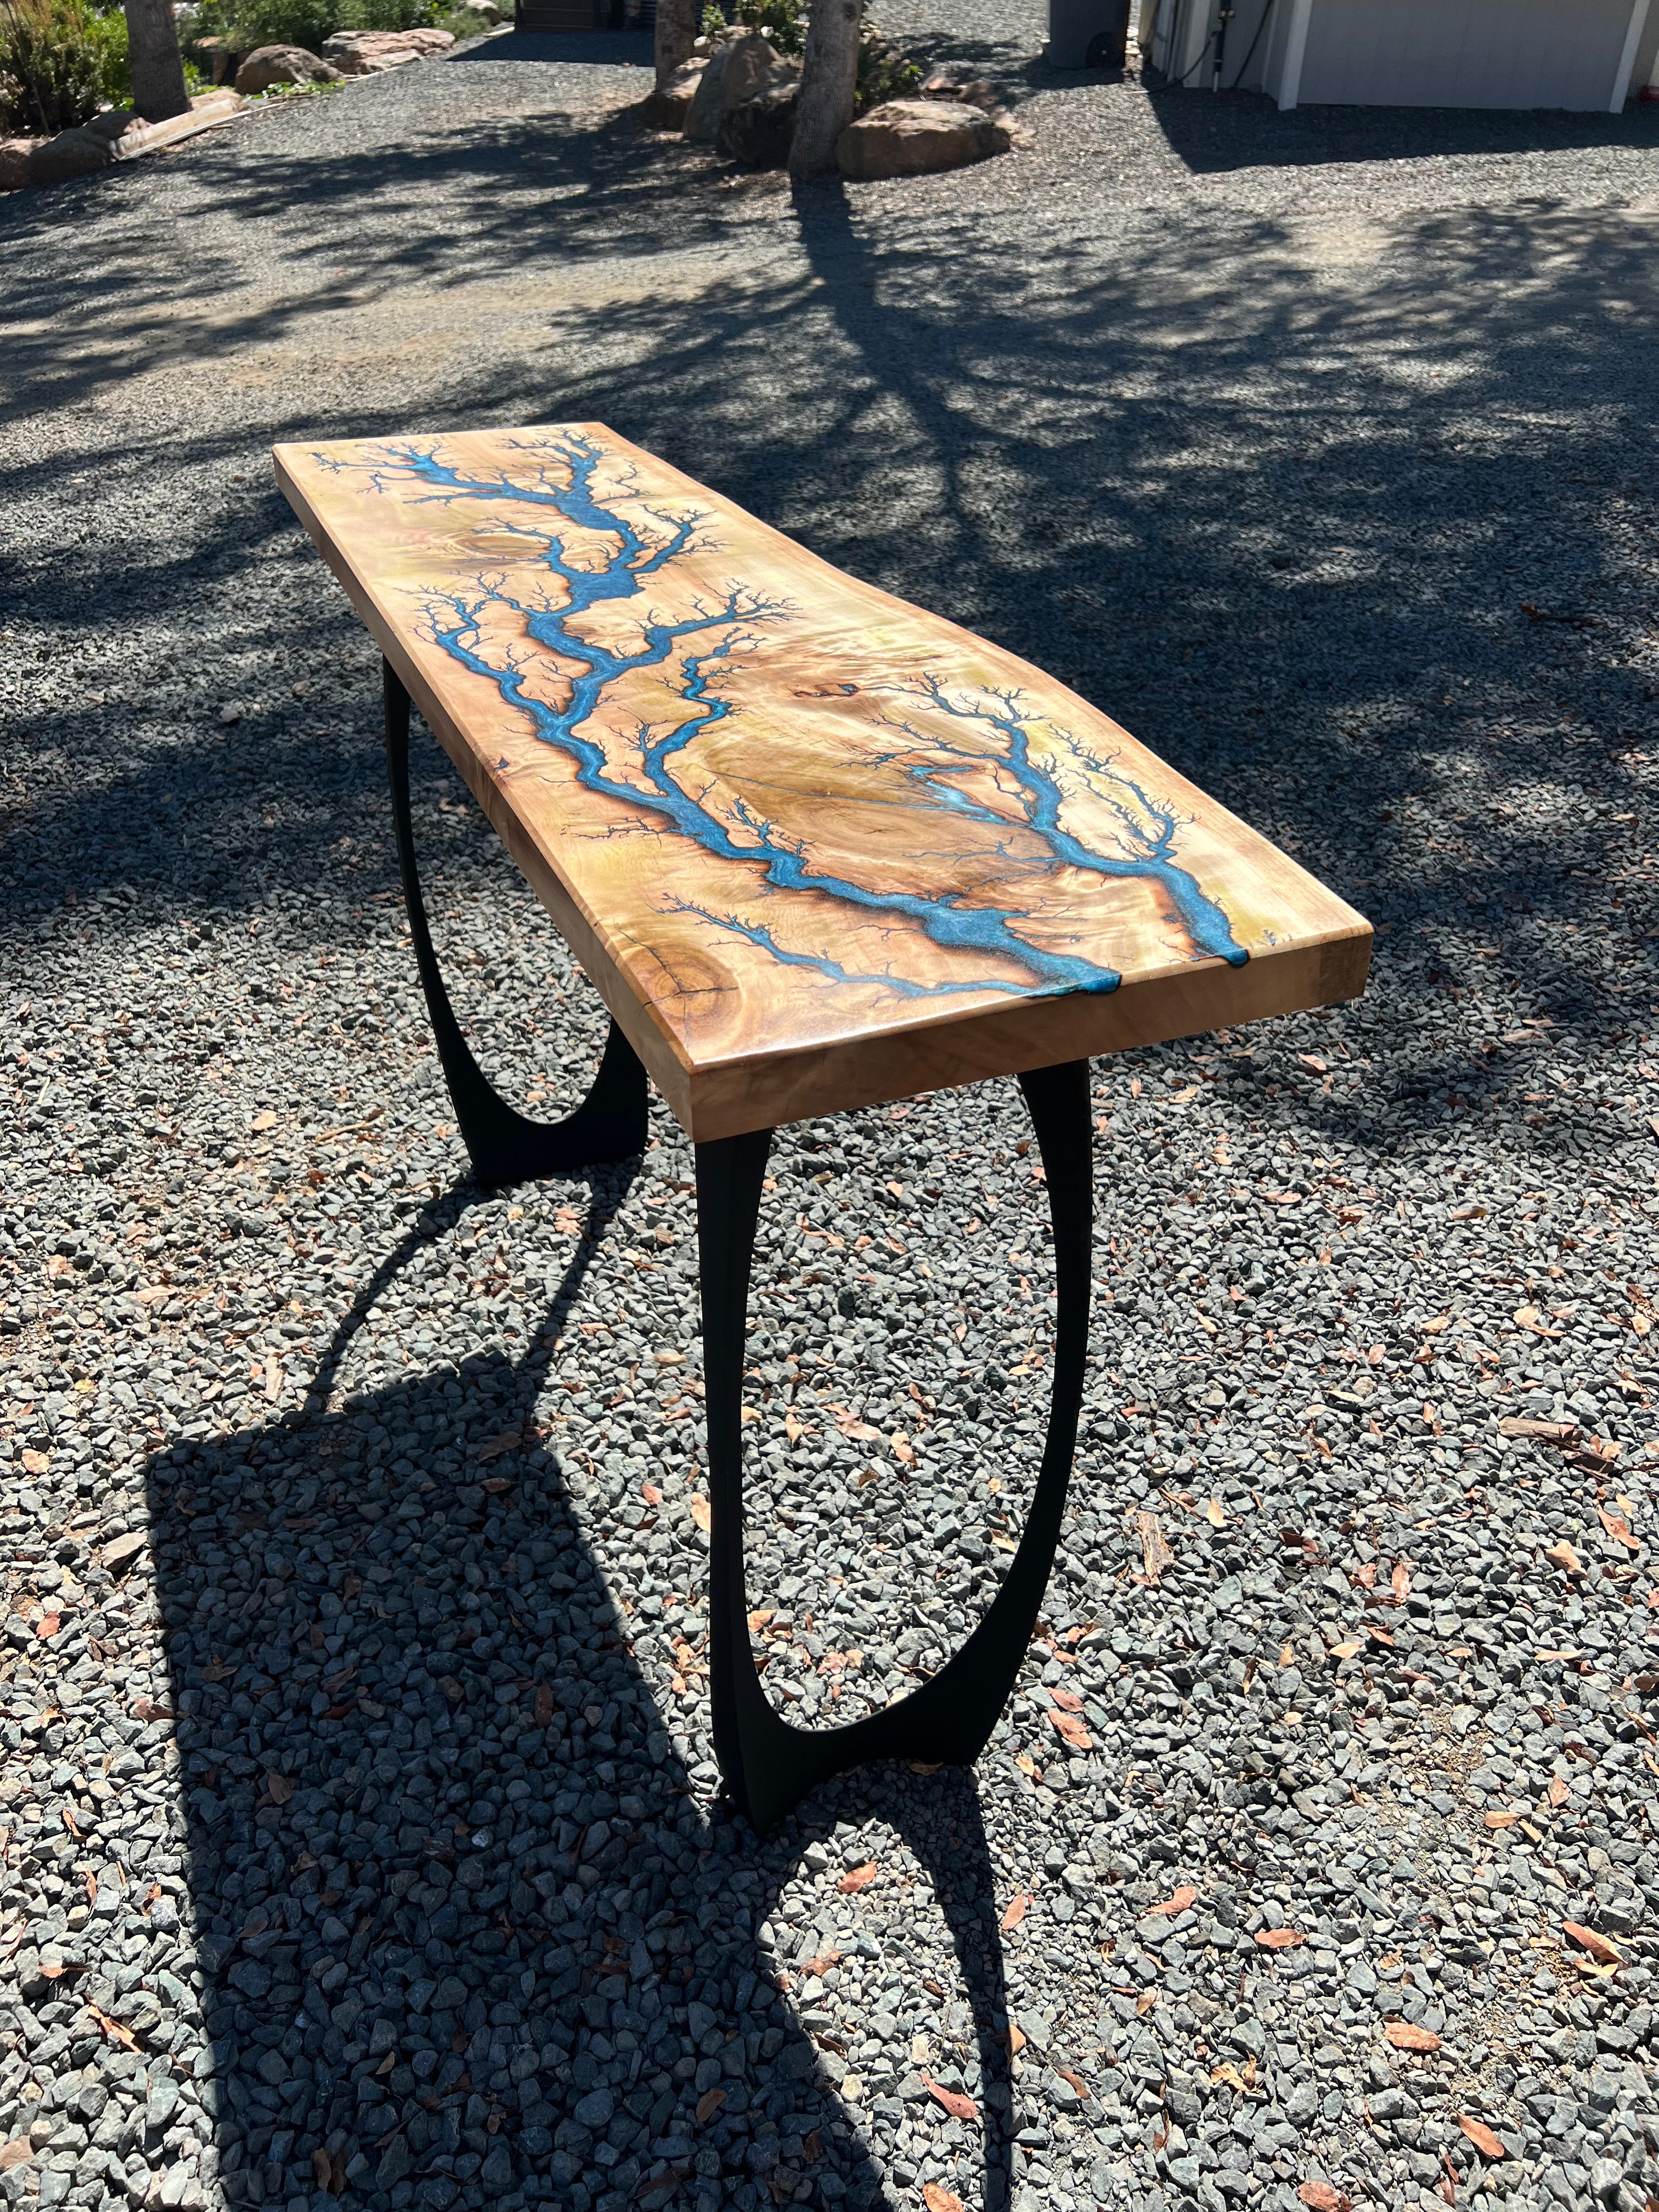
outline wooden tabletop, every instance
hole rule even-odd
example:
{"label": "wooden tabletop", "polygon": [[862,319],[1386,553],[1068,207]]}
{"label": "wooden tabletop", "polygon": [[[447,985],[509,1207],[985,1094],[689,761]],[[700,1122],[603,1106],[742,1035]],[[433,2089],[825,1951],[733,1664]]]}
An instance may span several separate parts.
{"label": "wooden tabletop", "polygon": [[1008,653],[840,571],[601,425],[579,424],[276,448],[280,485],[684,1125],[699,1141],[1354,997],[1364,986],[1371,933],[1363,917],[1078,696]]}

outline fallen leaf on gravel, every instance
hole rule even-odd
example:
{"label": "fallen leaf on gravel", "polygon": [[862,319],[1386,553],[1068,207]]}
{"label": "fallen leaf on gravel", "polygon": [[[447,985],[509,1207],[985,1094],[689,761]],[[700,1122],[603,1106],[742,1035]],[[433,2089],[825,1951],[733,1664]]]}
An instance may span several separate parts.
{"label": "fallen leaf on gravel", "polygon": [[1315,1073],[1322,1076],[1328,1073],[1328,1064],[1321,1057],[1310,1054],[1299,1054],[1296,1056],[1299,1063]]}
{"label": "fallen leaf on gravel", "polygon": [[1330,1656],[1339,1660],[1344,1660],[1354,1656],[1363,1647],[1363,1639],[1351,1639],[1330,1647]]}
{"label": "fallen leaf on gravel", "polygon": [[1255,1941],[1258,1946],[1273,1950],[1289,1949],[1301,1945],[1307,1940],[1302,1932],[1287,1927],[1274,1929],[1264,1929],[1255,1932]]}
{"label": "fallen leaf on gravel", "polygon": [[1619,1515],[1609,1512],[1607,1509],[1598,1506],[1598,1515],[1608,1535],[1633,1552],[1641,1550],[1640,1541],[1634,1537],[1627,1522]]}
{"label": "fallen leaf on gravel", "polygon": [[1230,2087],[1242,2093],[1247,2092],[1249,2085],[1236,2067],[1230,2063],[1224,2063],[1213,2069],[1210,2078],[1213,2085]]}
{"label": "fallen leaf on gravel", "polygon": [[698,1529],[708,1534],[712,1526],[712,1508],[708,1498],[702,1492],[694,1492],[690,1500],[690,1511],[692,1518]]}
{"label": "fallen leaf on gravel", "polygon": [[534,1725],[544,1729],[550,1723],[555,1708],[555,1701],[550,1687],[544,1683],[537,1687],[533,1712]]}
{"label": "fallen leaf on gravel", "polygon": [[1035,1778],[1039,1771],[1035,1762],[1026,1754],[1022,1753],[1015,1755],[1014,1763],[1018,1770],[1029,1778]]}
{"label": "fallen leaf on gravel", "polygon": [[1048,1692],[1054,1705],[1064,1712],[1074,1714],[1082,1711],[1084,1700],[1075,1693],[1060,1687],[1056,1687]]}
{"label": "fallen leaf on gravel", "polygon": [[1346,2194],[1327,2181],[1315,2179],[1304,2182],[1299,2187],[1297,2193],[1300,2202],[1315,2212],[1352,2212],[1352,2201]]}
{"label": "fallen leaf on gravel", "polygon": [[1218,1498],[1212,1495],[1205,1509],[1206,1516],[1212,1526],[1218,1528],[1228,1525],[1228,1517]]}
{"label": "fallen leaf on gravel", "polygon": [[1595,1960],[1604,1964],[1618,1966],[1624,1963],[1623,1955],[1606,1937],[1580,1923],[1564,1920],[1561,1924],[1566,1936],[1585,1950]]}
{"label": "fallen leaf on gravel", "polygon": [[922,2074],[921,2077],[924,2088],[950,2117],[961,2120],[969,2120],[977,2117],[977,2106],[972,2099],[963,2094],[947,2089],[936,2082],[927,2075]]}
{"label": "fallen leaf on gravel", "polygon": [[1495,2132],[1483,2122],[1469,2116],[1459,2115],[1457,2124],[1468,2139],[1486,2157],[1501,2160],[1507,2156],[1505,2148]]}
{"label": "fallen leaf on gravel", "polygon": [[1558,1777],[1552,1778],[1548,1785],[1547,1795],[1551,1805],[1558,1809],[1565,1802],[1569,1794],[1568,1785]]}
{"label": "fallen leaf on gravel", "polygon": [[1137,1999],[1136,2007],[1137,2015],[1143,2018],[1151,2012],[1157,2003],[1158,1992],[1156,1988],[1146,1988]]}
{"label": "fallen leaf on gravel", "polygon": [[1011,2022],[1006,2032],[1006,2044],[1011,2057],[1016,2056],[1026,2045],[1027,2039],[1017,2025]]}
{"label": "fallen leaf on gravel", "polygon": [[50,1640],[58,1633],[62,1625],[60,1614],[54,1612],[45,1614],[36,1625],[35,1632],[38,1640]]}
{"label": "fallen leaf on gravel", "polygon": [[1385,2039],[1396,2049],[1420,2051],[1432,2051],[1441,2048],[1441,2039],[1435,2032],[1401,2020],[1389,2021],[1385,2030]]}
{"label": "fallen leaf on gravel", "polygon": [[1150,1581],[1158,1582],[1165,1568],[1174,1564],[1175,1555],[1164,1534],[1158,1515],[1142,1508],[1135,1515],[1135,1525],[1141,1542],[1144,1570]]}
{"label": "fallen leaf on gravel", "polygon": [[1534,1419],[1512,1416],[1504,1418],[1499,1424],[1499,1433],[1505,1437],[1562,1442],[1576,1434],[1579,1425],[1576,1422]]}
{"label": "fallen leaf on gravel", "polygon": [[28,2162],[34,2156],[29,2136],[26,2134],[9,2140],[0,2147],[0,2171],[10,2170]]}
{"label": "fallen leaf on gravel", "polygon": [[1004,1911],[1000,1924],[1002,1931],[1006,1932],[1018,1926],[1023,1920],[1032,1899],[1029,1894],[1022,1893],[1012,1899]]}
{"label": "fallen leaf on gravel", "polygon": [[843,1954],[839,1949],[831,1949],[816,1955],[801,1964],[799,1971],[803,1978],[821,1975],[841,1962]]}
{"label": "fallen leaf on gravel", "polygon": [[295,1784],[292,1779],[275,1771],[270,1771],[264,1778],[266,1790],[273,1803],[279,1806],[287,1803],[293,1795]]}
{"label": "fallen leaf on gravel", "polygon": [[1396,1603],[1402,1603],[1410,1591],[1410,1571],[1404,1562],[1398,1562],[1394,1567],[1391,1577],[1391,1587]]}
{"label": "fallen leaf on gravel", "polygon": [[699,2125],[704,2125],[726,2101],[726,2094],[725,2090],[717,2087],[707,2090],[699,2100],[696,2107],[696,2119]]}
{"label": "fallen leaf on gravel", "polygon": [[1516,1824],[1523,1817],[1522,1811],[1513,1809],[1487,1811],[1483,1814],[1484,1825],[1491,1831],[1504,1830]]}
{"label": "fallen leaf on gravel", "polygon": [[1451,1317],[1448,1312],[1419,1324],[1420,1334],[1433,1334],[1442,1333],[1449,1324]]}
{"label": "fallen leaf on gravel", "polygon": [[1553,1339],[1561,1337],[1565,1333],[1562,1329],[1546,1326],[1540,1320],[1538,1309],[1533,1306],[1524,1306],[1515,1310],[1512,1317],[1516,1325],[1542,1337]]}
{"label": "fallen leaf on gravel", "polygon": [[523,1440],[520,1430],[514,1429],[501,1433],[486,1440],[477,1449],[477,1457],[480,1463],[486,1462],[519,1447]]}
{"label": "fallen leaf on gravel", "polygon": [[926,2212],[963,2212],[963,2200],[940,2185],[931,2182],[924,2185],[922,2194]]}
{"label": "fallen leaf on gravel", "polygon": [[836,1886],[838,1892],[844,1894],[856,1893],[868,1887],[876,1879],[878,1869],[877,1863],[869,1862],[850,1869],[842,1876]]}
{"label": "fallen leaf on gravel", "polygon": [[138,2047],[136,2036],[131,2029],[94,2004],[88,2003],[86,2008],[103,2033],[129,2051],[136,2051]]}
{"label": "fallen leaf on gravel", "polygon": [[261,1132],[275,1127],[278,1117],[275,1113],[268,1109],[257,1114],[252,1121],[251,1127],[254,1131]]}
{"label": "fallen leaf on gravel", "polygon": [[1194,1887],[1184,1885],[1176,1889],[1168,1899],[1162,1903],[1151,1907],[1147,1917],[1180,1914],[1197,1901],[1198,1892]]}
{"label": "fallen leaf on gravel", "polygon": [[1073,1749],[1085,1752],[1092,1748],[1092,1739],[1082,1721],[1072,1714],[1062,1711],[1051,1711],[1048,1717],[1051,1724],[1066,1744]]}
{"label": "fallen leaf on gravel", "polygon": [[1573,1547],[1564,1540],[1546,1550],[1544,1556],[1570,1573],[1577,1574],[1582,1572],[1582,1564]]}
{"label": "fallen leaf on gravel", "polygon": [[21,1455],[25,1472],[31,1474],[43,1474],[48,1472],[51,1465],[50,1455],[37,1450],[25,1449]]}
{"label": "fallen leaf on gravel", "polygon": [[1558,1649],[1542,1648],[1533,1654],[1534,1660],[1543,1662],[1577,1662],[1585,1656],[1581,1649]]}
{"label": "fallen leaf on gravel", "polygon": [[1617,1443],[1603,1442],[1592,1437],[1585,1437],[1574,1447],[1565,1449],[1564,1455],[1567,1463],[1589,1472],[1603,1473],[1614,1468],[1623,1449]]}

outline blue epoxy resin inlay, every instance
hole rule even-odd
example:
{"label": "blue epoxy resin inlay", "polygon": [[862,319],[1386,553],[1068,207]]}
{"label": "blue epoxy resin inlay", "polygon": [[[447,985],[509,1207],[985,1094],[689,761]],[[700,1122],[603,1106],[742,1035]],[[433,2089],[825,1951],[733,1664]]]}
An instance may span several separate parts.
{"label": "blue epoxy resin inlay", "polygon": [[[679,621],[641,611],[630,651],[582,634],[574,626],[599,608],[641,595],[645,583],[700,546],[701,514],[672,518],[645,509],[663,536],[655,543],[595,489],[604,449],[574,432],[512,444],[524,466],[474,476],[443,459],[439,444],[390,441],[360,462],[314,453],[324,469],[362,477],[366,492],[422,486],[412,503],[483,502],[547,518],[492,520],[491,529],[526,542],[560,597],[555,606],[518,594],[504,574],[479,574],[465,588],[422,592],[428,638],[525,716],[538,738],[571,761],[580,783],[746,872],[770,894],[805,891],[917,926],[935,945],[1012,963],[1022,975],[930,982],[848,969],[830,953],[786,947],[766,921],[667,898],[663,910],[695,915],[718,933],[734,934],[773,960],[849,984],[876,984],[908,998],[998,991],[1027,996],[1115,990],[1120,973],[1079,953],[1030,941],[1034,909],[861,884],[820,865],[801,841],[738,799],[721,818],[688,783],[689,753],[704,732],[742,710],[731,691],[738,653],[796,612],[735,582]],[[1224,912],[1174,856],[1182,819],[1103,758],[1071,742],[1079,789],[1110,811],[1123,852],[1096,851],[1065,826],[1060,771],[1034,750],[1016,692],[962,694],[926,671],[890,687],[835,685],[836,691],[884,690],[881,727],[903,741],[865,757],[902,777],[906,808],[1018,836],[1037,851],[1007,856],[1015,872],[1048,878],[1061,871],[1156,884],[1168,920],[1201,956],[1242,966],[1248,958]],[[694,711],[669,728],[638,722],[626,778],[584,728],[621,680],[659,667],[670,694]],[[550,663],[552,655],[569,697],[561,708],[533,696]],[[988,768],[1012,811],[1000,811],[970,788]],[[563,526],[591,533],[615,549],[571,548]],[[515,618],[518,636],[505,643],[489,630],[498,611]],[[640,501],[625,465],[610,501]],[[969,725],[1000,741],[994,754],[966,742]],[[919,726],[907,701],[944,720],[945,728]]]}

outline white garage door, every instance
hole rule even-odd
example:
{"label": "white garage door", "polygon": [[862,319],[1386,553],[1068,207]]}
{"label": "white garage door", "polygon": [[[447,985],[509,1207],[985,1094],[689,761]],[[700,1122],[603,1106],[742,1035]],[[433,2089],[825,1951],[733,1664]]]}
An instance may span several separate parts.
{"label": "white garage door", "polygon": [[1301,103],[1607,110],[1614,96],[1615,77],[1629,58],[1646,5],[1632,0],[1312,0],[1297,96]]}

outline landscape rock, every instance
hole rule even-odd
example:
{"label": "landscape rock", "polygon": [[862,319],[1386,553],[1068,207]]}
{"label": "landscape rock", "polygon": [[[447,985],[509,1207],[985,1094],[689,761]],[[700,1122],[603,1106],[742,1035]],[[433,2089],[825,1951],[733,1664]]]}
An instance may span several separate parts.
{"label": "landscape rock", "polygon": [[506,12],[493,0],[463,0],[462,13],[475,15],[478,18],[481,25],[493,27],[507,20]]}
{"label": "landscape rock", "polygon": [[721,46],[706,64],[686,116],[684,133],[691,143],[718,144],[729,112],[763,93],[779,88],[794,88],[799,82],[800,63],[783,56],[759,32],[747,32]]}
{"label": "landscape rock", "polygon": [[905,100],[884,103],[849,125],[836,143],[836,157],[842,173],[851,180],[866,181],[953,169],[1006,151],[1012,140],[1006,125],[963,100]]}
{"label": "landscape rock", "polygon": [[641,105],[645,118],[652,126],[668,131],[683,131],[696,94],[704,73],[705,63],[695,58],[681,65],[660,88],[653,89]]}
{"label": "landscape rock", "polygon": [[207,61],[214,84],[217,86],[234,77],[240,59],[234,43],[225,36],[208,35],[191,41],[191,50]]}
{"label": "landscape rock", "polygon": [[915,95],[918,100],[964,102],[979,107],[988,113],[996,111],[1002,104],[996,87],[986,79],[958,79],[945,72],[934,72],[921,83]]}
{"label": "landscape rock", "polygon": [[234,90],[242,96],[261,93],[275,86],[339,82],[343,72],[302,47],[276,45],[257,49],[242,60],[234,77]]}
{"label": "landscape rock", "polygon": [[719,140],[719,149],[755,169],[774,169],[787,167],[798,103],[798,85],[793,82],[767,87],[752,98],[728,109]]}
{"label": "landscape rock", "polygon": [[47,185],[91,173],[111,165],[117,157],[109,137],[88,124],[64,131],[47,140],[36,142],[26,164],[26,183],[36,185]]}
{"label": "landscape rock", "polygon": [[132,108],[111,108],[100,112],[82,127],[113,144],[122,140],[136,129],[141,131],[148,126]]}
{"label": "landscape rock", "polygon": [[0,191],[16,191],[34,181],[29,173],[29,163],[33,154],[49,142],[41,137],[24,137],[0,140]]}
{"label": "landscape rock", "polygon": [[447,50],[454,45],[453,33],[437,29],[418,28],[404,31],[337,31],[324,42],[323,52],[325,59],[344,76],[355,76],[380,73]]}

